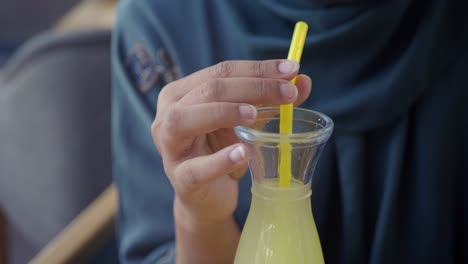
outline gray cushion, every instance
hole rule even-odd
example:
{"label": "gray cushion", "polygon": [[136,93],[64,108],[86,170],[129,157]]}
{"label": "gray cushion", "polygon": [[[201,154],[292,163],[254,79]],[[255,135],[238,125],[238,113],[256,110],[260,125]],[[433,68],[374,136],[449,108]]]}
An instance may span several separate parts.
{"label": "gray cushion", "polygon": [[6,212],[8,220],[19,233],[35,247],[32,251],[36,251],[52,238],[105,188],[111,181],[110,130],[110,32],[85,32],[69,34],[58,34],[50,32],[41,35],[27,43],[12,59],[2,71],[0,79],[0,205]]}
{"label": "gray cushion", "polygon": [[78,0],[43,0],[39,1],[35,0],[0,0],[0,66],[8,59],[12,52],[23,42],[32,36],[49,28],[72,7],[80,1]]}
{"label": "gray cushion", "polygon": [[49,28],[67,11],[80,1],[78,0],[43,0],[39,1],[35,0],[2,0],[0,3],[0,41],[13,41],[22,40]]}

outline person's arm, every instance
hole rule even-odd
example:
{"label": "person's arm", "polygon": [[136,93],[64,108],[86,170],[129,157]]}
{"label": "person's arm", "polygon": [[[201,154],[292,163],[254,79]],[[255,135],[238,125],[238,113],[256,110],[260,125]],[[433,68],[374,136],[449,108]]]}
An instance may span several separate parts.
{"label": "person's arm", "polygon": [[157,263],[163,259],[165,264],[173,260],[175,247],[173,209],[172,211],[174,192],[165,174],[161,158],[155,148],[151,137],[150,128],[155,112],[155,101],[162,83],[155,83],[148,92],[142,92],[140,86],[144,80],[137,77],[142,73],[137,71],[144,62],[143,51],[152,56],[161,48],[161,43],[136,7],[141,1],[121,1],[112,42],[112,148],[113,176],[119,192],[118,240],[120,263],[126,264]]}

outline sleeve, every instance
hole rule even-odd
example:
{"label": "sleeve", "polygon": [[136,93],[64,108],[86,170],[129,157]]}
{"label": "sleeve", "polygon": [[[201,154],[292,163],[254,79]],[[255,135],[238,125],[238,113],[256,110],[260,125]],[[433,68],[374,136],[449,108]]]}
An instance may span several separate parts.
{"label": "sleeve", "polygon": [[113,176],[119,191],[118,235],[119,239],[119,255],[121,263],[172,263],[174,256],[174,225],[172,208],[173,204],[173,189],[164,172],[162,161],[153,143],[150,127],[155,115],[157,96],[164,83],[159,75],[163,74],[160,66],[154,58],[162,46],[155,31],[152,26],[153,20],[146,17],[152,10],[145,6],[145,1],[124,1],[120,2],[118,10],[118,18],[112,42],[112,134]]}

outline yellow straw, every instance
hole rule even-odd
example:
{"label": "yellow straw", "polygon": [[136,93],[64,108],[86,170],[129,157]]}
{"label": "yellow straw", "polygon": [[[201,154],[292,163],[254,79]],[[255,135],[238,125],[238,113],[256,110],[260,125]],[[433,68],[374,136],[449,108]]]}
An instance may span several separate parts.
{"label": "yellow straw", "polygon": [[[292,146],[287,142],[281,142],[279,146],[280,147],[279,166],[279,187],[289,187],[291,180],[291,154]],[[308,26],[304,21],[300,21],[296,23],[288,55],[288,60],[293,60],[299,63],[301,58],[306,37],[308,28]],[[293,130],[293,104],[280,105],[280,134],[291,134]],[[296,81],[296,77],[295,76],[291,81],[294,85]]]}

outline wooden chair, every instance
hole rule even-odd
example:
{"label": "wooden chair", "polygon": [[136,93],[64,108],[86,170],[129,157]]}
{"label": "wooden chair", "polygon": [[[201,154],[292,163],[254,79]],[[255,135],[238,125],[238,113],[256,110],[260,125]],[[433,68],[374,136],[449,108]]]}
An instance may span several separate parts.
{"label": "wooden chair", "polygon": [[118,207],[117,191],[115,185],[111,184],[102,194],[81,213],[72,222],[32,259],[30,263],[35,264],[46,264],[55,263],[59,264],[66,263],[84,263],[96,254],[101,249],[104,244],[114,237],[115,223],[116,214]]}
{"label": "wooden chair", "polygon": [[[114,236],[114,224],[117,208],[117,198],[115,185],[111,184],[101,195],[75,218],[60,234],[47,244],[30,263],[83,263],[87,259],[91,257],[108,241]],[[115,16],[114,11],[117,0],[83,0],[79,5],[74,8],[58,22],[54,29],[55,31],[67,33],[91,30],[110,30],[113,26]],[[8,260],[8,251],[11,258],[13,255],[7,245],[7,224],[5,215],[7,214],[6,208],[3,216],[0,207],[0,264],[5,264]]]}
{"label": "wooden chair", "polygon": [[[115,231],[115,222],[118,206],[117,190],[114,184],[111,184],[99,197],[84,210],[60,233],[50,242],[32,259],[30,263],[35,264],[62,263],[83,263],[97,253],[104,245],[107,242],[114,237]],[[103,28],[111,28],[114,23],[115,16],[114,15],[117,0],[84,0],[77,6],[61,19],[56,26],[56,30],[64,32],[68,32],[77,30]]]}

